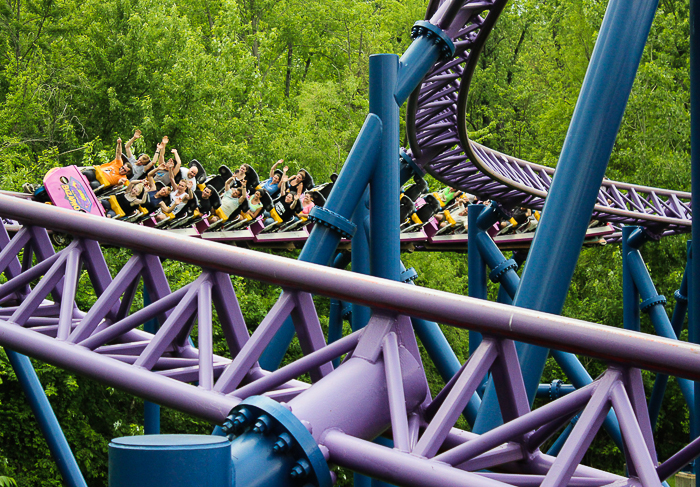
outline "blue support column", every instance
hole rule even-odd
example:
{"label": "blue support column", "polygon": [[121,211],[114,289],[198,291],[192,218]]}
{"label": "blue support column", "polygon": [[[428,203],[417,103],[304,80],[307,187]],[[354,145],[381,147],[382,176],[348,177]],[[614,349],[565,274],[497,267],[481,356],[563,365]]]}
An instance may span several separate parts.
{"label": "blue support column", "polygon": [[[628,240],[631,250],[624,256],[632,279],[642,301],[640,309],[648,314],[657,334],[666,338],[677,339],[663,305],[666,301],[665,297],[658,294],[638,249],[644,242],[644,233],[642,229],[637,229]],[[691,411],[694,409],[694,387],[693,382],[687,379],[677,378],[679,386]]]}
{"label": "blue support column", "polygon": [[[690,265],[687,261],[681,284],[678,290],[675,291],[674,295],[676,302],[671,320],[672,326],[676,336],[680,336],[688,309],[688,276],[690,273]],[[689,240],[688,244],[688,252],[692,244]]]}
{"label": "blue support column", "polygon": [[[532,247],[514,303],[518,307],[557,314],[561,312],[599,190],[622,118],[657,5],[657,0],[610,0],[606,12],[570,125]],[[519,356],[529,397],[533,400],[549,350],[536,346],[520,346]],[[480,433],[490,430],[500,424],[492,414],[489,420],[478,421],[473,431]],[[493,393],[490,400],[482,402],[482,410],[497,409],[497,402]]]}
{"label": "blue support column", "polygon": [[[700,196],[700,54],[700,36],[698,30],[700,26],[700,5],[697,0],[690,0],[689,24],[690,28],[690,102],[691,124],[691,180],[693,201],[697,201]],[[691,266],[689,298],[690,305],[689,322],[689,341],[693,343],[700,343],[700,315],[697,311],[696,303],[700,302],[700,259],[693,259]],[[700,386],[696,383],[694,389],[696,410],[691,411],[690,417],[691,429],[690,427],[691,441],[700,435]],[[700,225],[692,225],[692,243],[691,254],[700,254]],[[693,471],[696,475],[700,472],[699,463],[695,461]]]}
{"label": "blue support column", "polygon": [[398,199],[400,190],[399,181],[399,108],[394,97],[396,87],[399,64],[398,56],[391,54],[378,54],[369,57],[369,111],[380,118],[383,130],[377,164],[370,182],[370,270],[372,275],[396,281],[400,279],[400,228]]}
{"label": "blue support column", "polygon": [[[468,295],[475,298],[487,300],[487,273],[486,264],[477,245],[477,236],[481,231],[477,224],[477,220],[486,207],[482,204],[468,206]],[[469,331],[469,354],[473,354],[478,347],[482,340],[482,335],[474,331]]]}
{"label": "blue support column", "polygon": [[[153,435],[160,434],[160,405],[148,401],[144,401],[144,434],[149,435]],[[156,317],[144,323],[144,331],[154,334],[158,331],[159,326]],[[143,295],[144,307],[145,307],[151,304],[150,296],[147,288],[144,284],[143,291]]]}
{"label": "blue support column", "polygon": [[29,358],[11,350],[5,349],[8,358],[17,377],[54,459],[66,485],[70,487],[86,487],[86,484],[71,450]]}
{"label": "blue support column", "polygon": [[633,250],[629,244],[629,237],[640,227],[632,226],[626,226],[622,228],[622,273],[623,295],[623,325],[625,329],[639,331],[640,327],[639,293],[635,285],[629,269],[629,264],[626,258],[627,254]]}
{"label": "blue support column", "polygon": [[[353,215],[352,220],[357,227],[356,233],[352,240],[352,244],[351,253],[352,271],[367,275],[370,275],[369,244],[369,236],[367,232],[367,227],[365,223],[369,216],[369,189],[365,189],[362,197]],[[353,331],[363,328],[369,320],[371,315],[370,308],[353,303],[352,308],[351,327]]]}
{"label": "blue support column", "polygon": [[[343,334],[343,310],[344,304],[342,301],[335,299],[330,299],[329,319],[329,323],[327,343],[329,344],[334,342],[341,338]],[[333,267],[335,268],[344,269],[350,261],[350,256],[346,253],[339,253],[334,260]],[[338,367],[340,363],[340,357],[333,360],[334,369]]]}

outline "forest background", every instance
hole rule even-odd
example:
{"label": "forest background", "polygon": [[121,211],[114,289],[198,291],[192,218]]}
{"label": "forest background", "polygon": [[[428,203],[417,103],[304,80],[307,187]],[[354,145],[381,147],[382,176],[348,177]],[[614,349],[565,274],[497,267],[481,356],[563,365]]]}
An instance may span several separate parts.
{"label": "forest background", "polygon": [[[283,157],[293,170],[307,167],[319,183],[340,169],[368,110],[368,56],[375,53],[402,53],[410,43],[410,26],[424,15],[426,3],[417,0],[0,0],[0,188],[17,191],[25,181],[37,182],[51,166],[100,164],[111,159],[116,138],[128,139],[137,127],[144,133],[134,152],[151,152],[164,134],[187,162],[196,157],[208,171],[249,162],[264,175],[274,161]],[[471,89],[467,123],[476,140],[503,152],[541,164],[555,165],[606,7],[606,0],[514,0],[505,10],[485,46]],[[689,33],[687,0],[661,0],[606,176],[613,179],[689,191]],[[90,487],[106,485],[107,442],[113,437],[142,433],[142,401],[35,361],[40,376]],[[0,364],[0,475],[12,475],[21,486],[61,485],[60,477],[4,355]],[[563,314],[613,326],[622,324],[620,247],[616,245],[583,250]],[[404,255],[406,265],[418,270],[417,284],[461,294],[467,294],[467,254],[414,253]],[[660,293],[670,297],[680,282],[685,261],[685,235],[647,244],[643,251]],[[657,440],[661,459],[667,458],[688,435],[687,415],[674,382],[662,412]],[[276,288],[235,278],[234,283],[248,323],[253,330],[277,296]],[[624,458],[603,434],[586,456],[586,462],[622,472]],[[212,426],[176,412],[163,410],[163,432],[210,432]],[[192,280],[198,270],[173,261],[165,265],[173,290]],[[445,328],[461,361],[467,359],[467,335]],[[113,273],[129,258],[126,252],[112,249],[105,251]],[[77,299],[84,310],[94,301],[94,292],[84,284]],[[328,302],[318,301],[321,320],[327,322]],[[547,378],[563,377],[554,364],[548,363]],[[583,358],[594,378],[601,365]],[[433,387],[442,384],[433,368],[428,370]],[[342,472],[341,486],[352,478]],[[676,303],[669,297],[668,310]]]}

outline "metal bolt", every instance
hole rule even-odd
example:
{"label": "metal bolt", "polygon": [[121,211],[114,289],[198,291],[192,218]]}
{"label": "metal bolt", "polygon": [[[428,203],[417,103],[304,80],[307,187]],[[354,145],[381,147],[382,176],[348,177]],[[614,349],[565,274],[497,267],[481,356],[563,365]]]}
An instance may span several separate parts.
{"label": "metal bolt", "polygon": [[283,433],[278,436],[277,440],[273,446],[273,451],[276,453],[284,453],[289,450],[292,444],[292,440],[291,436],[287,433]]}
{"label": "metal bolt", "polygon": [[271,423],[271,418],[266,415],[261,415],[257,420],[253,427],[253,432],[264,435],[267,434],[270,429]]}
{"label": "metal bolt", "polygon": [[227,418],[227,420],[223,423],[222,428],[221,426],[223,432],[227,435],[231,434],[233,430],[233,424],[232,420]]}
{"label": "metal bolt", "polygon": [[310,472],[310,465],[307,460],[302,459],[297,461],[295,465],[290,472],[290,476],[295,479],[302,479],[307,477]]}
{"label": "metal bolt", "polygon": [[222,427],[227,434],[238,434],[246,425],[249,422],[251,414],[246,408],[240,408],[237,412],[233,413],[228,416],[227,420]]}

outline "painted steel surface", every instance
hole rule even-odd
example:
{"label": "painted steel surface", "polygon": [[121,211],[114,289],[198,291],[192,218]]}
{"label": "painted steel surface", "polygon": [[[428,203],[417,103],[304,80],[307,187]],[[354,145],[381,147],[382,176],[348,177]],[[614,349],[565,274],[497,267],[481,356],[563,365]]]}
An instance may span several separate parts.
{"label": "painted steel surface", "polygon": [[[696,380],[700,377],[700,346],[451,294],[133,226],[129,224],[0,196],[0,214],[63,231],[72,228],[75,238],[69,246],[53,254],[43,227],[26,227],[0,249],[0,267],[20,266],[22,273],[0,286],[0,344],[162,404],[222,424],[231,409],[256,394],[288,403],[292,413],[310,432],[327,460],[398,485],[439,485],[528,486],[532,484],[598,486],[616,481],[637,482],[579,465],[581,456],[612,406],[618,414],[625,445],[636,445],[627,452],[642,485],[656,485],[700,452],[700,442],[694,443],[657,467],[638,366]],[[614,364],[601,378],[534,411],[530,411],[512,339],[589,355]],[[485,340],[435,398],[430,396],[407,315],[481,332]],[[366,328],[326,346],[309,292],[371,307],[374,314]],[[453,426],[488,370],[497,382],[506,424],[479,437]],[[248,331],[237,304],[229,273],[280,285],[286,290],[253,334]],[[280,325],[291,315],[305,356],[273,373],[260,369],[255,361]],[[98,300],[86,314],[75,309],[73,281],[78,277],[61,272],[76,254],[96,288]],[[171,292],[154,251],[202,267],[202,273],[192,284]],[[114,277],[107,271],[97,240],[135,250],[134,258]],[[582,414],[556,459],[538,451],[539,445],[577,414]],[[216,309],[233,360],[215,356],[211,350],[211,309]],[[128,311],[139,278],[148,284],[152,304],[130,315]],[[395,449],[370,443],[374,436],[392,427]],[[17,260],[21,249],[43,249],[35,265]],[[161,327],[155,335],[137,330],[138,325],[152,318],[160,319]],[[196,318],[199,324],[199,343],[196,349],[185,339]],[[507,464],[511,473],[478,473]],[[348,353],[352,356],[335,369],[331,360]],[[309,372],[312,385],[295,380]],[[33,289],[26,286],[41,277]]]}

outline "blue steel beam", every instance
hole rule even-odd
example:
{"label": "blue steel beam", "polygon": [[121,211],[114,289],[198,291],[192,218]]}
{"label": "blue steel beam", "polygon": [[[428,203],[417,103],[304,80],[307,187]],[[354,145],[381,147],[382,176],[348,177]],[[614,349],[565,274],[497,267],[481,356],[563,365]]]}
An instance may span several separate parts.
{"label": "blue steel beam", "polygon": [[86,487],[86,483],[81,473],[76,461],[35,371],[28,357],[8,349],[4,350],[18,378],[29,404],[49,447],[51,453],[66,484],[70,487]]}
{"label": "blue steel beam", "polygon": [[[482,233],[477,223],[479,217],[486,207],[482,204],[470,205],[468,211],[468,242],[471,242],[468,254],[468,296],[480,299],[487,299],[487,274],[486,263],[476,243],[478,234]],[[475,331],[469,331],[469,354],[473,354],[480,344],[482,340],[482,335]]]}
{"label": "blue steel beam", "polygon": [[[698,0],[690,0],[689,24],[690,28],[690,98],[691,132],[691,184],[692,200],[697,202],[700,197],[700,60],[699,56],[700,38],[698,31],[700,27],[700,5]],[[691,268],[689,298],[691,304],[689,316],[689,341],[693,343],[700,343],[700,312],[698,312],[696,303],[700,302],[700,259],[692,259]],[[700,436],[700,392],[700,386],[696,383],[694,389],[696,409],[690,411],[690,432],[691,440]],[[692,247],[690,255],[700,255],[700,226],[692,225]],[[700,474],[700,462],[694,462],[693,474]]]}
{"label": "blue steel beam", "polygon": [[[377,155],[376,148],[379,144],[382,134],[382,122],[375,114],[369,114],[352,148],[320,216],[324,224],[316,224],[299,256],[298,260],[323,265],[328,265],[344,233],[355,227],[349,220],[353,214],[373,173]],[[260,366],[268,370],[275,370],[280,364],[295,333],[291,318],[288,318],[260,357]]]}
{"label": "blue steel beam", "polygon": [[[519,266],[515,259],[507,261],[495,244],[485,231],[495,220],[496,210],[489,212],[483,212],[477,221],[478,230],[477,249],[484,249],[489,267],[493,266],[501,271],[495,272],[491,270],[492,280],[495,276],[500,279],[501,285],[499,292],[499,299],[504,294],[513,299],[520,286],[520,278],[514,270]],[[576,388],[581,388],[591,383],[592,379],[577,357],[570,353],[556,350],[552,350],[553,357]],[[491,423],[499,425],[502,420],[499,408],[493,408],[485,409],[484,402],[494,400],[495,389],[487,385],[482,395],[483,400],[477,419],[477,424]],[[618,446],[622,448],[622,440],[619,423],[615,414],[611,409],[605,420],[604,427]],[[537,393],[535,389],[533,396]]]}
{"label": "blue steel beam", "polygon": [[369,111],[380,118],[383,127],[381,141],[379,145],[378,160],[370,181],[370,239],[369,243],[370,273],[375,276],[397,281],[400,275],[400,229],[398,197],[400,192],[398,154],[399,156],[399,107],[394,97],[397,82],[399,63],[398,56],[390,54],[378,54],[369,57]]}
{"label": "blue steel beam", "polygon": [[[591,215],[615,140],[657,6],[657,0],[611,0],[608,5],[565,141],[537,231],[514,304],[519,307],[559,314],[565,300]],[[547,348],[532,346],[519,346],[519,356],[526,388],[531,402],[535,395],[548,353]],[[478,434],[490,430],[499,424],[498,416],[481,417],[480,413],[474,429]],[[488,387],[482,407],[484,411],[497,409],[495,396]]]}
{"label": "blue steel beam", "polygon": [[[148,435],[152,435],[160,434],[160,405],[149,401],[144,401],[144,434]],[[144,324],[144,331],[151,333],[155,335],[159,328],[158,321],[155,317]],[[145,307],[151,304],[150,295],[146,286],[144,284],[143,291],[143,295],[144,307]]]}

